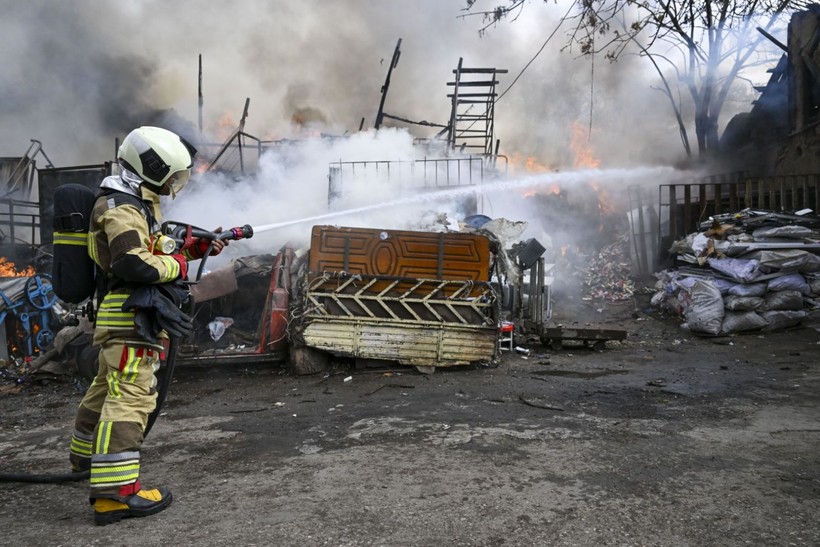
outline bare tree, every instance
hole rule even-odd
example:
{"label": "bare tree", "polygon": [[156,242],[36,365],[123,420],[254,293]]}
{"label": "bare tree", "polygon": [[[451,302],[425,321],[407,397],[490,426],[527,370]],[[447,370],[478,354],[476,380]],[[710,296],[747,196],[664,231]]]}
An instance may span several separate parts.
{"label": "bare tree", "polygon": [[[769,33],[785,14],[806,8],[810,3],[804,1],[774,0],[573,0],[573,9],[562,21],[570,31],[564,48],[578,47],[582,55],[604,55],[613,62],[626,53],[636,53],[647,58],[658,73],[663,85],[661,89],[671,102],[680,130],[686,153],[691,155],[680,95],[672,89],[675,84],[682,85],[691,100],[698,154],[703,157],[719,148],[718,124],[720,113],[733,86],[742,70],[753,63],[753,57],[766,37],[757,28]],[[507,0],[506,4],[490,10],[478,10],[478,0],[468,0],[464,16],[479,15],[483,17],[482,34],[502,20],[519,17],[525,8],[526,0]]]}

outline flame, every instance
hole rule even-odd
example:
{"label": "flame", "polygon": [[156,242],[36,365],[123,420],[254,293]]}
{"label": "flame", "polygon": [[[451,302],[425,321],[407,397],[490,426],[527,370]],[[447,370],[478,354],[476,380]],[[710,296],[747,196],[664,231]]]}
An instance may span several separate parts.
{"label": "flame", "polygon": [[29,266],[22,270],[18,270],[15,264],[4,257],[0,257],[0,277],[27,277],[35,275],[35,271],[33,267]]}
{"label": "flame", "polygon": [[603,189],[596,181],[591,181],[590,186],[597,192],[598,198],[598,209],[601,216],[610,215],[617,213],[617,209],[614,201],[607,190]]}
{"label": "flame", "polygon": [[572,137],[570,147],[574,157],[573,164],[574,168],[581,168],[594,169],[600,167],[600,161],[596,158],[592,149],[591,149],[585,128],[579,122],[573,122],[571,127]]}
{"label": "flame", "polygon": [[[529,173],[543,173],[555,171],[556,170],[542,163],[536,158],[532,156],[525,157],[517,153],[513,153],[509,158],[509,163],[510,171],[514,173],[518,172]],[[531,197],[540,194],[548,193],[559,194],[561,191],[559,184],[552,184],[547,188],[531,189],[522,191],[523,197]]]}
{"label": "flame", "polygon": [[[22,359],[28,363],[33,357],[41,353],[35,342],[37,335],[44,327],[35,320],[30,323],[27,332],[23,322],[17,316],[9,316],[4,327],[8,338],[7,343],[8,355],[14,359]],[[27,350],[29,342],[31,345],[31,354]]]}
{"label": "flame", "polygon": [[[574,122],[571,127],[572,137],[570,148],[574,156],[573,164],[575,168],[594,169],[598,168],[601,162],[595,155],[590,145],[587,131],[585,127],[578,122]],[[592,189],[596,191],[598,198],[598,209],[601,216],[610,215],[616,213],[617,209],[613,200],[607,190],[603,189],[597,181],[590,181],[589,184]]]}
{"label": "flame", "polygon": [[567,243],[559,246],[560,256],[563,258],[565,258],[570,261],[575,260],[582,252],[581,247],[576,243]]}
{"label": "flame", "polygon": [[536,158],[532,156],[525,157],[519,153],[513,153],[508,160],[509,167],[512,172],[542,173],[551,171],[552,169],[548,166],[542,163]]}

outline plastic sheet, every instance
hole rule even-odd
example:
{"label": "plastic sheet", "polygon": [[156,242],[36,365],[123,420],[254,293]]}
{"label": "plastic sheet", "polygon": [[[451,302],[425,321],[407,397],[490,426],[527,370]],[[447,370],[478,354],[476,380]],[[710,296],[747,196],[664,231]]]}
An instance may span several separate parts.
{"label": "plastic sheet", "polygon": [[730,288],[727,292],[729,295],[742,296],[764,296],[768,289],[767,283],[763,282],[758,283],[746,284],[737,284]]}
{"label": "plastic sheet", "polygon": [[744,258],[759,260],[760,266],[760,270],[766,272],[782,272],[786,273],[791,272],[810,273],[820,271],[820,257],[805,250],[799,249],[784,249],[780,250],[763,250],[745,254]]}
{"label": "plastic sheet", "polygon": [[[710,278],[709,280],[716,286],[723,295],[729,294],[733,294],[731,291],[735,289],[740,284],[719,278]],[[765,285],[764,290],[765,292]]]}
{"label": "plastic sheet", "polygon": [[757,229],[752,232],[753,237],[757,240],[764,239],[792,239],[801,240],[815,235],[814,231],[807,227],[796,225],[781,226],[761,228]]}
{"label": "plastic sheet", "polygon": [[734,280],[742,282],[749,282],[759,277],[759,262],[755,260],[750,260],[730,258],[717,259],[711,258],[707,261],[711,268],[726,275]]}
{"label": "plastic sheet", "polygon": [[214,341],[218,341],[224,334],[229,327],[233,325],[234,322],[232,318],[222,317],[217,317],[208,324],[209,332],[211,337]]}

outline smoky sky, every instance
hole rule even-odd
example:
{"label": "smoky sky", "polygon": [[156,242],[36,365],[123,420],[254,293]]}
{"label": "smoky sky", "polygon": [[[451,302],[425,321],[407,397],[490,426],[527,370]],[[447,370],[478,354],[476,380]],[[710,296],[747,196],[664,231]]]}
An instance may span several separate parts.
{"label": "smoky sky", "polygon": [[[566,7],[532,1],[519,19],[498,24],[482,37],[477,32],[483,24],[479,17],[461,18],[466,1],[396,0],[279,1],[241,0],[235,2],[74,0],[69,2],[1,0],[0,39],[4,59],[0,79],[0,156],[21,155],[31,139],[39,139],[56,165],[95,164],[112,158],[115,141],[137,125],[157,123],[184,133],[197,130],[198,58],[202,55],[203,123],[207,136],[219,140],[220,125],[237,126],[246,99],[251,99],[245,131],[265,139],[287,138],[294,135],[293,119],[317,121],[325,132],[340,135],[373,126],[381,91],[396,41],[402,38],[401,59],[393,73],[385,108],[386,112],[413,120],[446,123],[449,116],[448,82],[460,58],[466,66],[504,68],[510,72],[500,78],[499,90],[505,89],[546,40]],[[640,60],[631,57],[614,65],[598,60],[592,94],[590,62],[561,50],[567,36],[559,32],[496,107],[496,134],[503,154],[535,156],[541,163],[559,168],[571,164],[570,133],[572,124],[593,125],[590,140],[600,157],[619,162],[673,161],[681,149],[670,110]],[[389,122],[409,129],[416,136],[427,137],[438,130]],[[624,116],[643,119],[641,123],[623,123]]]}

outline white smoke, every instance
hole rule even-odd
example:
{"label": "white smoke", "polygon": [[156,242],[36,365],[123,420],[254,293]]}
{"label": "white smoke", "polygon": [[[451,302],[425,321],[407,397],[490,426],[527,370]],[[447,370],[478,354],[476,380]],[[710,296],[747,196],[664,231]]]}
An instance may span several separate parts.
{"label": "white smoke", "polygon": [[[591,181],[601,191],[617,192],[630,185],[651,183],[674,175],[669,169],[653,168],[567,171],[552,173],[514,175],[485,169],[482,179],[476,170],[474,185],[447,184],[443,177],[446,169],[455,172],[455,158],[437,169],[420,157],[411,135],[404,129],[359,132],[346,139],[302,141],[263,155],[255,174],[236,179],[211,173],[195,176],[181,195],[165,207],[167,220],[181,220],[209,230],[249,224],[256,228],[254,238],[231,245],[223,255],[210,261],[212,267],[228,259],[252,254],[276,252],[285,242],[297,247],[307,247],[312,226],[326,224],[345,226],[399,230],[420,229],[442,231],[458,228],[469,214],[477,213],[527,222],[529,226],[523,237],[533,237],[550,246],[582,242],[591,235],[600,235],[598,219],[598,191],[590,188]],[[345,179],[342,194],[330,205],[329,166],[346,157],[347,168],[357,161],[355,177]],[[560,186],[565,201],[548,202],[531,197]],[[438,186],[422,187],[439,176]],[[587,248],[598,241],[586,241]],[[462,174],[461,183],[468,179]]]}
{"label": "white smoke", "polygon": [[[374,130],[359,132],[347,138],[330,140],[316,138],[292,143],[262,156],[255,174],[235,180],[224,175],[207,173],[194,177],[177,200],[164,204],[166,219],[184,221],[209,230],[221,226],[225,228],[247,224],[254,226],[300,219],[327,213],[329,205],[328,184],[329,164],[343,158],[345,162],[411,161],[417,152],[407,131],[398,129],[386,129],[378,132]],[[251,250],[270,253],[288,241],[296,245],[306,245],[310,226],[300,225],[270,233],[259,233],[250,241],[241,243],[241,250],[230,250],[247,254]],[[396,188],[379,180],[357,179],[346,187],[344,206],[354,203],[377,203],[395,196]],[[396,222],[394,210],[359,217],[348,217],[343,220],[356,226],[377,226],[380,219],[391,219],[390,226],[403,225],[405,221]]]}
{"label": "white smoke", "polygon": [[[245,131],[263,138],[294,137],[293,121],[305,113],[327,133],[339,134],[373,126],[382,86],[397,39],[402,38],[401,58],[392,75],[385,111],[409,119],[445,123],[449,118],[448,82],[460,57],[466,66],[509,69],[500,79],[499,91],[506,89],[554,29],[565,8],[533,1],[518,19],[499,23],[481,38],[477,31],[483,25],[478,17],[459,18],[467,2],[384,0],[375,3],[356,0],[281,2],[258,0],[203,4],[193,1],[137,0],[125,3],[96,0],[65,2],[2,0],[4,17],[0,19],[0,47],[4,53],[4,68],[0,76],[0,113],[5,121],[0,130],[0,149],[5,156],[21,155],[31,139],[38,139],[56,166],[91,164],[113,159],[115,138],[121,138],[134,126],[155,123],[183,132],[195,132],[198,119],[198,57],[202,55],[205,135],[220,141],[220,122],[236,128],[247,97],[251,100]],[[665,97],[649,87],[656,81],[641,59],[626,57],[616,65],[597,60],[593,94],[590,61],[560,51],[566,36],[559,31],[496,107],[496,134],[503,154],[533,156],[542,163],[564,168],[571,159],[567,148],[571,123],[592,123],[602,159],[613,164],[671,161],[680,155],[680,144]],[[411,126],[414,136],[430,136],[436,128]],[[634,118],[637,123],[624,123],[624,117]]]}

